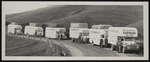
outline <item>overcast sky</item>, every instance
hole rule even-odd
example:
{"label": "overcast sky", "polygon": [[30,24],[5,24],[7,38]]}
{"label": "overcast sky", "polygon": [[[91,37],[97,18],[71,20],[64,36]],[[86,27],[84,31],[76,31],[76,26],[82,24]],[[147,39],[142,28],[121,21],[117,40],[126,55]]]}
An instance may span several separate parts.
{"label": "overcast sky", "polygon": [[49,4],[51,3],[45,2],[17,2],[13,1],[15,2],[3,2],[2,5],[3,9],[5,12],[5,14],[9,14],[16,13],[23,12],[36,9],[39,8],[45,7],[49,5],[50,6]]}

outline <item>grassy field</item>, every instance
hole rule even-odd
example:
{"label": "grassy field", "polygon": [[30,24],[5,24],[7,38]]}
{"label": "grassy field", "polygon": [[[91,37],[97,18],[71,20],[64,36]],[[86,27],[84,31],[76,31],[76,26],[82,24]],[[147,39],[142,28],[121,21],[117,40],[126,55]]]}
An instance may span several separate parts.
{"label": "grassy field", "polygon": [[50,44],[46,42],[38,41],[27,39],[21,38],[10,36],[6,36],[6,56],[63,56],[64,52],[66,55],[66,56],[70,56],[71,55],[68,50],[64,47],[62,47],[52,43],[53,44]]}

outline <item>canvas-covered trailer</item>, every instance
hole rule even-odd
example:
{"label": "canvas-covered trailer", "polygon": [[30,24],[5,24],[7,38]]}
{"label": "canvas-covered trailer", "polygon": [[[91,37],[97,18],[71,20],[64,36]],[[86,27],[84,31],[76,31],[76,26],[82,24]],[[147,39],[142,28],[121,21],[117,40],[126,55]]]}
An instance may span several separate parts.
{"label": "canvas-covered trailer", "polygon": [[65,28],[56,28],[46,27],[45,33],[45,37],[50,38],[55,38],[56,40],[56,38],[60,40],[63,39],[67,38],[65,34],[66,30]]}
{"label": "canvas-covered trailer", "polygon": [[123,54],[126,50],[138,50],[139,46],[139,45],[135,43],[135,38],[138,37],[138,32],[136,28],[132,27],[110,27],[108,33],[108,43],[111,44],[111,50],[112,50],[116,49],[117,45],[116,47],[117,43],[118,39],[119,40],[118,38],[122,38],[123,42],[122,40],[123,46],[123,51],[122,49]]}
{"label": "canvas-covered trailer", "polygon": [[29,35],[42,36],[43,36],[43,28],[42,27],[30,26],[25,26],[25,29],[24,34]]}
{"label": "canvas-covered trailer", "polygon": [[7,29],[8,33],[15,34],[22,34],[22,26],[20,25],[9,24],[7,27],[8,27],[8,31]]}

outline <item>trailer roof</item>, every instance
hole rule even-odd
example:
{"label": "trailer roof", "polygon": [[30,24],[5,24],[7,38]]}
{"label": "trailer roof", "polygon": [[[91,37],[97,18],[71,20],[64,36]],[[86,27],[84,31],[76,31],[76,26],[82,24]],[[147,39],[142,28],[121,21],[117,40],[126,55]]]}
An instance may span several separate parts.
{"label": "trailer roof", "polygon": [[109,30],[110,32],[118,35],[119,36],[132,37],[137,37],[138,36],[138,32],[136,28],[132,27],[110,27]]}
{"label": "trailer roof", "polygon": [[109,27],[109,29],[116,30],[128,29],[137,29],[133,27]]}

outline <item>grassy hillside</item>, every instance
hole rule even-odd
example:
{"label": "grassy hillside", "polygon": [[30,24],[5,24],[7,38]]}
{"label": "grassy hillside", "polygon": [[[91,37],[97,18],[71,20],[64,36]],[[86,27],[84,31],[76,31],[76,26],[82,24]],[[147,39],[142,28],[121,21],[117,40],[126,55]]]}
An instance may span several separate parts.
{"label": "grassy hillside", "polygon": [[[53,20],[58,19],[72,15],[67,13],[69,12],[80,9],[81,8],[83,7],[81,6],[82,7],[75,6],[71,7],[73,6],[61,6],[59,7],[52,7],[54,8],[48,7],[39,9],[30,11],[20,14],[16,16],[13,14],[9,15],[6,15],[6,21],[12,22],[13,21],[20,23],[33,22],[37,22],[42,23]],[[15,17],[10,18],[10,16],[13,16],[14,15]],[[23,21],[25,22],[22,22]]]}
{"label": "grassy hillside", "polygon": [[10,22],[14,21],[20,23],[36,22],[39,23],[49,23],[53,22],[56,23],[60,23],[64,25],[66,26],[64,27],[70,27],[70,23],[75,22],[84,22],[89,23],[89,27],[94,24],[109,24],[115,26],[127,26],[134,23],[141,21],[143,21],[143,7],[141,6],[137,6],[131,5],[127,6],[106,6],[100,5],[102,6],[94,5],[63,5],[65,6],[48,7],[34,10],[22,13],[15,15],[17,14],[6,15],[6,21]]}
{"label": "grassy hillside", "polygon": [[140,7],[136,6],[89,6],[81,12],[77,14],[63,18],[52,21],[47,21],[50,22],[56,22],[61,23],[67,25],[69,25],[65,27],[68,27],[70,24],[70,23],[75,22],[85,22],[89,23],[90,28],[92,26],[90,25],[97,24],[110,24],[114,26],[125,26],[132,23],[137,21],[141,21],[142,19],[142,10],[138,9],[141,7],[139,6]]}
{"label": "grassy hillside", "polygon": [[39,42],[31,40],[25,39],[14,37],[7,36],[6,39],[6,56],[37,56],[41,55],[39,56],[44,55],[42,56],[46,55],[47,47],[48,49],[48,44],[44,42]]}
{"label": "grassy hillside", "polygon": [[132,27],[136,27],[137,28],[139,33],[143,34],[143,21],[140,21],[133,23],[126,26]]}

